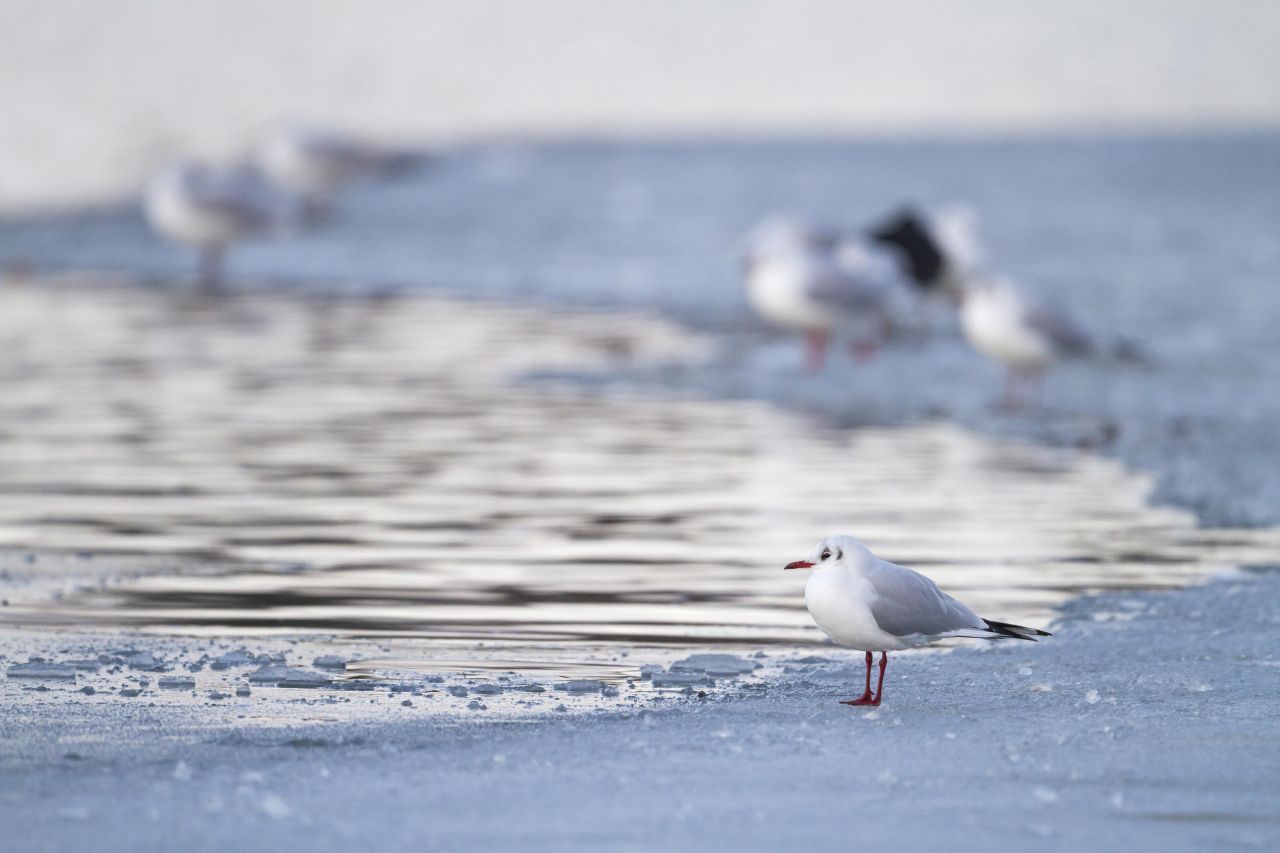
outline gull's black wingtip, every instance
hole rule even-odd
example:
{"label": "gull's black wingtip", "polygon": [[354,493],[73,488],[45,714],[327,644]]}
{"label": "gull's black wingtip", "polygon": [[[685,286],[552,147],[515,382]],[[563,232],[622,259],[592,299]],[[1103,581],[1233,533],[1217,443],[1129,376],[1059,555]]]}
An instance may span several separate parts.
{"label": "gull's black wingtip", "polygon": [[983,619],[984,622],[989,630],[1001,637],[1019,639],[1036,642],[1036,637],[1044,637],[1053,636],[1049,632],[1028,627],[988,620]]}

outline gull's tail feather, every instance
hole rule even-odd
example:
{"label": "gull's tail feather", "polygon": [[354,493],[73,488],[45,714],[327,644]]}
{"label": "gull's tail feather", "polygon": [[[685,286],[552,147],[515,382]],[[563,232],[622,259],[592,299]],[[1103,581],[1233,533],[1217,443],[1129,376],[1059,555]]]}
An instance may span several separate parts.
{"label": "gull's tail feather", "polygon": [[989,631],[997,635],[991,639],[1002,638],[1015,638],[1035,642],[1037,637],[1053,636],[1049,633],[1043,630],[983,619]]}

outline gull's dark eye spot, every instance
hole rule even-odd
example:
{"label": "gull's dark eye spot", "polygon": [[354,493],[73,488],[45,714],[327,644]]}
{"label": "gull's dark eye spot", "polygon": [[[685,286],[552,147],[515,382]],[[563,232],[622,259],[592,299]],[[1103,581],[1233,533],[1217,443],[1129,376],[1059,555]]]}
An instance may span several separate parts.
{"label": "gull's dark eye spot", "polygon": [[831,557],[831,553],[829,550],[825,550],[822,552],[821,559],[824,561]]}

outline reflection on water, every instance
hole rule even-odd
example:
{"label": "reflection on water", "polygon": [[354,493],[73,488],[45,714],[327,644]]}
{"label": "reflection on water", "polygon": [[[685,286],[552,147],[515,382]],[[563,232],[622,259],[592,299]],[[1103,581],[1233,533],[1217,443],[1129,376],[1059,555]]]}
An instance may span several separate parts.
{"label": "reflection on water", "polygon": [[254,633],[276,631],[393,634],[463,643],[489,640],[531,645],[573,642],[802,643],[820,639],[803,610],[800,578],[780,571],[826,533],[855,532],[888,558],[921,568],[986,615],[1033,624],[1046,622],[1056,601],[1087,588],[1172,585],[1236,563],[1275,558],[1276,537],[1269,531],[1203,531],[1183,512],[1146,506],[1147,482],[1108,460],[989,440],[944,425],[839,432],[762,405],[587,392],[515,381],[527,369],[586,364],[599,368],[650,357],[697,356],[685,333],[656,320],[623,316],[557,316],[529,309],[425,299],[245,298],[217,306],[132,290],[28,287],[3,291],[0,421],[0,544],[178,555],[236,568],[230,571],[187,570],[132,581],[44,606],[7,609],[9,621],[145,625],[183,632]]}

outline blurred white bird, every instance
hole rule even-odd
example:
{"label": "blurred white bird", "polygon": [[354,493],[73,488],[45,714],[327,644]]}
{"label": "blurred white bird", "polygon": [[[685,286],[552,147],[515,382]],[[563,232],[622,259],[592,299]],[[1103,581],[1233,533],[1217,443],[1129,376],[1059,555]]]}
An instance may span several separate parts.
{"label": "blurred white bird", "polygon": [[1144,361],[1145,357],[1133,343],[1125,340],[1105,341],[1094,335],[1074,316],[1063,307],[1031,297],[1005,277],[979,276],[969,280],[961,291],[960,322],[965,337],[975,349],[1003,364],[1007,369],[1004,404],[1015,408],[1025,402],[1025,397],[1038,386],[1047,368],[1059,360],[1086,357],[1111,357],[1123,360]]}
{"label": "blurred white bird", "polygon": [[419,153],[382,147],[335,131],[303,126],[279,126],[265,138],[257,153],[258,164],[273,182],[299,196],[303,201],[309,214],[314,217],[326,212],[334,194],[340,187],[358,179],[391,175],[419,164],[425,158]]}
{"label": "blurred white bird", "polygon": [[748,299],[757,312],[771,323],[806,334],[809,369],[821,370],[829,338],[834,332],[851,334],[855,353],[864,358],[875,352],[912,296],[891,259],[872,245],[851,236],[843,236],[795,221],[775,219],[762,224],[751,233],[745,255],[745,274]]}
{"label": "blurred white bird", "polygon": [[[1012,639],[1035,641],[1036,637],[1051,636],[1046,631],[983,619],[965,605],[940,590],[932,580],[912,570],[877,558],[864,544],[852,536],[836,535],[822,540],[807,559],[790,563],[783,568],[813,570],[805,586],[805,604],[818,627],[837,645],[865,651],[866,681],[864,693],[858,699],[842,700],[842,704],[880,706],[888,651],[925,646],[945,638]],[[875,651],[881,652],[877,691],[871,691],[871,668]]]}
{"label": "blurred white bird", "polygon": [[202,289],[215,293],[221,286],[223,254],[228,246],[238,241],[267,235],[293,221],[294,208],[289,199],[271,188],[254,170],[244,167],[220,167],[185,161],[163,170],[149,184],[145,199],[145,212],[151,226],[165,237],[194,246],[199,250],[199,281]]}

